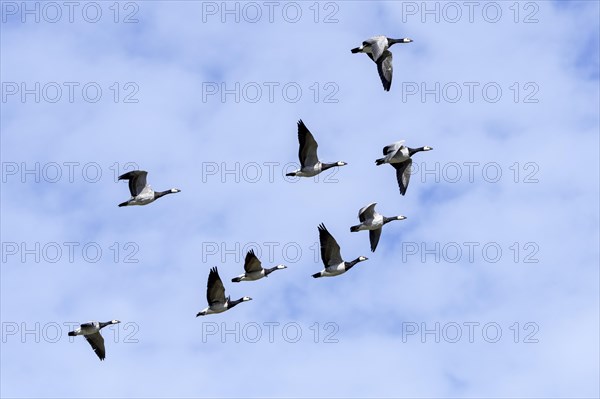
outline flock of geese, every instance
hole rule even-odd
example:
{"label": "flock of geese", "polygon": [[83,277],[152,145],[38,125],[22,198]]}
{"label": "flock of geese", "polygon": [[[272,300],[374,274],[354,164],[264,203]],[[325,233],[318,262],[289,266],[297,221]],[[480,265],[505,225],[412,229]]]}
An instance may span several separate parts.
{"label": "flock of geese", "polygon": [[[303,121],[298,120],[298,132],[300,169],[287,174],[286,176],[313,177],[330,168],[345,166],[347,162],[322,163],[317,156],[318,143]],[[375,36],[363,42],[361,46],[351,50],[352,53],[365,53],[376,63],[379,75],[385,91],[389,91],[392,83],[392,54],[388,49],[395,43],[411,43],[411,38],[394,39],[383,36]],[[321,258],[325,269],[312,275],[314,278],[338,276],[346,272],[359,263],[368,260],[364,255],[348,262],[343,260],[339,244],[323,224],[318,225]],[[397,181],[401,195],[405,195],[409,184],[412,156],[417,152],[433,150],[431,147],[412,148],[405,146],[403,140],[383,147],[383,157],[376,160],[376,165],[389,164],[395,168]],[[121,207],[139,205],[147,205],[166,195],[182,191],[175,188],[164,191],[154,191],[147,181],[147,171],[135,170],[119,176],[119,180],[127,180],[131,198],[117,206]],[[213,267],[209,271],[206,294],[208,307],[197,313],[196,317],[224,312],[243,302],[253,300],[247,296],[234,300],[225,295],[225,289],[217,268]],[[350,227],[350,232],[369,231],[370,246],[372,253],[376,250],[384,225],[392,221],[406,219],[405,216],[384,217],[375,210],[376,203],[370,203],[359,210],[358,217],[360,224]],[[83,335],[101,360],[105,359],[105,346],[100,330],[107,326],[120,323],[119,319],[106,322],[89,322],[82,324],[67,335],[72,336]],[[259,280],[275,271],[285,269],[285,265],[279,265],[269,268],[264,268],[254,252],[250,250],[245,257],[244,273],[232,279],[234,283]]]}

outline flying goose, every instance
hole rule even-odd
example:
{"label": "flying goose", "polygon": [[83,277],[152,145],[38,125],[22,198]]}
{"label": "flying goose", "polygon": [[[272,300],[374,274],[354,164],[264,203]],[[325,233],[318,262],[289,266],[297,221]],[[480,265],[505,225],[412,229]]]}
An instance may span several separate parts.
{"label": "flying goose", "polygon": [[371,247],[371,251],[374,252],[378,244],[381,234],[383,225],[395,220],[403,220],[407,218],[405,216],[385,217],[375,211],[375,205],[378,203],[371,203],[359,210],[358,217],[361,223],[350,228],[350,232],[357,232],[363,230],[369,230],[369,235]]}
{"label": "flying goose", "polygon": [[105,349],[104,340],[100,332],[101,329],[109,325],[121,323],[119,320],[110,320],[112,321],[104,322],[92,321],[82,324],[77,328],[75,330],[68,333],[68,336],[72,336],[83,335],[101,361],[105,360]]}
{"label": "flying goose", "polygon": [[378,35],[364,41],[361,46],[351,50],[352,53],[366,53],[377,65],[378,72],[385,91],[389,91],[391,86],[393,70],[392,61],[393,57],[391,52],[388,50],[393,44],[400,43],[409,43],[413,40],[408,38],[397,39],[393,39],[382,35]]}
{"label": "flying goose", "polygon": [[406,141],[402,140],[383,147],[383,153],[384,157],[376,160],[376,165],[381,165],[387,163],[391,164],[396,170],[397,179],[401,195],[405,195],[409,182],[411,173],[410,168],[412,161],[411,157],[416,153],[422,151],[429,151],[433,149],[432,147],[426,146],[418,148],[409,148],[402,144]]}
{"label": "flying goose", "polygon": [[210,270],[207,285],[207,301],[209,305],[208,307],[197,313],[196,317],[216,313],[221,313],[227,311],[242,302],[253,300],[252,298],[245,296],[235,301],[231,301],[229,296],[225,298],[225,290],[221,279],[219,276],[217,268],[215,267]]}
{"label": "flying goose", "polygon": [[232,282],[251,281],[257,280],[267,276],[271,273],[276,270],[284,269],[288,267],[281,264],[271,268],[265,269],[262,266],[260,260],[256,256],[253,250],[251,249],[246,256],[244,265],[245,273],[236,277],[231,280]]}
{"label": "flying goose", "polygon": [[299,157],[301,168],[293,172],[285,174],[288,176],[312,177],[330,168],[343,166],[348,164],[345,162],[341,161],[333,163],[323,163],[319,161],[317,154],[318,145],[310,131],[307,128],[302,120],[298,120]]}
{"label": "flying goose", "polygon": [[131,197],[129,200],[118,205],[119,207],[135,205],[146,205],[165,195],[179,192],[182,190],[176,189],[172,189],[160,192],[155,191],[147,184],[146,180],[148,172],[140,170],[134,170],[119,176],[118,180],[128,180]]}
{"label": "flying goose", "polygon": [[343,261],[340,252],[340,248],[333,236],[329,233],[324,224],[320,224],[318,227],[321,251],[321,256],[325,269],[322,271],[311,275],[315,278],[336,276],[344,273],[352,268],[357,263],[367,260],[368,258],[361,256],[350,262]]}

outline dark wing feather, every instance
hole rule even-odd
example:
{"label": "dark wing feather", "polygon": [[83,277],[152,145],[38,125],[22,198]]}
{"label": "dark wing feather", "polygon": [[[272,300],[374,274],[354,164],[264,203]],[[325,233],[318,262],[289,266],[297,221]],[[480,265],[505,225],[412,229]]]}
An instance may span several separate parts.
{"label": "dark wing feather", "polygon": [[403,162],[399,163],[394,163],[390,164],[396,169],[396,174],[399,187],[401,195],[405,195],[409,183],[411,171],[412,159],[409,159]]}
{"label": "dark wing feather", "polygon": [[366,219],[365,214],[364,216],[364,212],[362,213],[360,213],[359,218],[359,220],[361,223],[365,221]]}
{"label": "dark wing feather", "polygon": [[387,43],[387,39],[380,36],[376,36],[365,41],[362,45],[369,45],[371,49],[372,54],[371,59],[376,62],[380,60],[385,54],[385,50],[386,52],[388,47]]}
{"label": "dark wing feather", "polygon": [[104,360],[105,358],[105,351],[104,340],[102,336],[99,332],[89,335],[85,335],[85,337],[88,343],[89,343],[100,360]]}
{"label": "dark wing feather", "polygon": [[218,271],[216,267],[210,269],[207,285],[207,301],[209,306],[218,303],[225,303],[226,300],[225,295],[225,290],[222,281],[219,276]]}
{"label": "dark wing feather", "polygon": [[261,271],[262,270],[262,266],[260,261],[256,256],[253,250],[249,250],[247,254],[245,260],[244,268],[246,273],[257,272]]}
{"label": "dark wing feather", "polygon": [[[364,51],[366,47],[372,47],[371,46],[371,42],[364,41],[362,42],[363,48],[363,52],[369,56],[369,58],[375,62],[376,62],[373,56],[372,52],[367,52]],[[373,49],[371,48],[371,50],[372,51]]]}
{"label": "dark wing feather", "polygon": [[318,226],[321,249],[321,257],[324,264],[326,268],[333,265],[337,265],[343,262],[340,252],[340,248],[333,236],[329,233],[324,224]]}
{"label": "dark wing feather", "polygon": [[313,136],[306,126],[302,120],[298,120],[298,125],[299,152],[298,156],[301,164],[301,168],[314,165],[318,163],[318,159],[317,152],[318,145]]}
{"label": "dark wing feather", "polygon": [[382,55],[377,62],[377,67],[379,75],[385,91],[389,91],[391,87],[393,70],[392,62],[393,56],[392,58],[392,53],[386,50]]}
{"label": "dark wing feather", "polygon": [[129,188],[132,197],[139,195],[146,186],[147,182],[147,171],[135,170],[136,171],[131,171],[120,176],[119,175],[119,180],[128,180]]}
{"label": "dark wing feather", "polygon": [[378,229],[369,231],[369,235],[371,247],[371,251],[374,252],[377,246],[382,232],[382,227]]}
{"label": "dark wing feather", "polygon": [[366,221],[368,216],[369,219],[373,218],[374,212],[375,214],[374,208],[376,205],[376,203],[373,203],[361,209],[363,211],[359,213],[359,220],[361,223]]}

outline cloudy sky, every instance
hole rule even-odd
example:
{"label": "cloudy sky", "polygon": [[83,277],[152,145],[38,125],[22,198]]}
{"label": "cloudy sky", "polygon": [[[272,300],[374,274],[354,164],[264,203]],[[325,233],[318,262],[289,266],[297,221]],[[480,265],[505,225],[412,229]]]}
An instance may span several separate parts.
{"label": "cloudy sky", "polygon": [[[166,1],[45,3],[1,1],[1,92],[2,224],[0,394],[6,397],[599,397],[599,2],[568,2],[232,2]],[[325,161],[346,161],[349,165],[310,179],[287,178],[283,175],[298,165],[297,120],[302,118],[319,143],[319,157]],[[394,78],[390,92],[384,92],[374,63],[365,55],[349,52],[366,38],[379,34],[415,41],[394,46]],[[327,280],[309,277],[323,268],[318,252],[318,223],[324,223],[337,240],[347,261],[362,255],[370,258],[344,275]],[[415,155],[413,174],[406,196],[400,197],[392,166],[374,166],[384,145],[404,139],[409,147],[432,146],[435,150]],[[159,191],[177,187],[183,191],[143,207],[117,208],[129,195],[126,184],[115,177],[131,169],[148,170],[148,182]],[[194,315],[206,306],[206,280],[210,267],[218,267],[228,295],[255,299],[226,313],[198,318]],[[367,232],[349,233],[359,209],[372,201],[385,216],[405,215],[408,219],[387,224],[376,252],[371,254]],[[119,319],[122,324],[104,329],[107,357],[101,363],[83,338],[66,336],[75,323]],[[235,284],[229,280],[242,272],[244,254],[253,247],[266,267],[284,263],[289,267],[261,281]]]}

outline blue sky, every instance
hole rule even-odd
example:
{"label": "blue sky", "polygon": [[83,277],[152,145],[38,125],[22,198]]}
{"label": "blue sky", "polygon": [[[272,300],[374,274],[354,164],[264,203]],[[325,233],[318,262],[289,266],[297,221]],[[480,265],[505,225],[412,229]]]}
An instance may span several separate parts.
{"label": "blue sky", "polygon": [[[71,23],[67,6],[28,2],[29,15],[21,2],[1,2],[2,225],[0,395],[8,397],[599,397],[599,384],[599,41],[599,2],[477,2],[470,21],[468,6],[429,2],[428,15],[421,2],[274,2],[271,22],[265,3],[227,3],[232,14],[224,13],[222,2],[156,1],[76,3]],[[301,118],[317,138],[321,160],[349,162],[337,172],[299,181],[282,176],[297,162],[297,121]],[[349,50],[374,34],[412,38],[414,43],[394,45],[394,78],[390,93],[383,92],[373,61]],[[314,280],[309,276],[323,268],[315,254],[318,224],[323,222],[338,241],[346,261],[365,254],[369,259],[341,277]],[[373,165],[383,146],[403,138],[410,147],[432,146],[435,150],[415,155],[415,169],[406,196],[400,197],[392,167]],[[149,171],[148,180],[155,189],[179,188],[183,191],[144,207],[118,208],[129,196],[126,184],[114,178],[134,166]],[[217,265],[231,298],[247,295],[255,299],[223,314],[197,318],[193,316],[206,306],[205,289],[209,268]],[[367,232],[351,233],[358,209],[372,201],[385,216],[404,215],[409,218],[386,225],[376,252],[370,253]],[[121,319],[118,329],[104,330],[107,358],[100,363],[83,338],[69,340],[67,323]],[[265,267],[283,263],[289,268],[255,283],[230,283],[241,271],[246,249],[259,250]]]}

